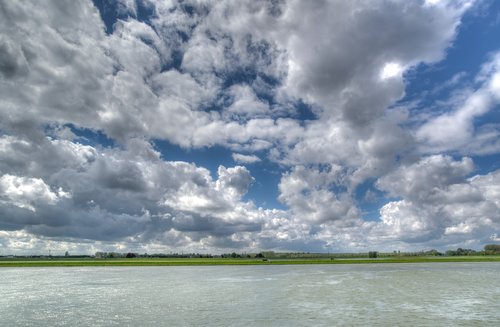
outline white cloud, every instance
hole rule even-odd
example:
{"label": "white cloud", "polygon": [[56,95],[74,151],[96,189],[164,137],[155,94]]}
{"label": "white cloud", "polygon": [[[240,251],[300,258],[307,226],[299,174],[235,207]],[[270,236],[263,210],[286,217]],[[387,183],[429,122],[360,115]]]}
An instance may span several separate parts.
{"label": "white cloud", "polygon": [[[157,16],[152,19],[153,27],[133,19],[116,22],[113,34],[106,36],[97,11],[90,3],[70,4],[51,3],[49,7],[39,8],[30,3],[10,4],[6,8],[20,16],[15,23],[19,28],[4,24],[6,52],[13,53],[22,48],[25,53],[14,56],[20,60],[29,53],[39,53],[22,64],[7,64],[15,70],[29,72],[20,88],[12,77],[2,96],[10,105],[8,118],[14,122],[30,119],[36,123],[67,123],[104,131],[107,135],[119,140],[140,136],[162,138],[185,147],[199,147],[217,144],[238,146],[260,140],[293,145],[301,138],[300,123],[274,118],[275,112],[254,93],[267,88],[255,82],[271,77],[281,86],[281,99],[286,102],[288,95],[319,105],[325,111],[356,125],[368,123],[381,115],[386,106],[403,94],[403,84],[400,77],[382,85],[376,79],[377,72],[388,62],[401,62],[400,67],[408,67],[423,61],[437,60],[454,35],[463,7],[451,6],[431,11],[413,4],[395,4],[389,13],[379,9],[377,5],[327,3],[316,6],[293,2],[279,4],[250,2],[239,5],[230,2],[192,3],[194,15],[189,16],[179,8],[180,4],[167,2],[151,3]],[[377,19],[388,24],[384,29],[396,31],[393,38],[384,40],[379,33],[365,34],[375,30],[363,25]],[[226,90],[222,90],[224,80],[250,73],[248,85],[235,85]],[[412,25],[401,18],[400,11],[411,12],[418,16],[431,15],[437,19],[416,19],[411,21],[423,23]],[[174,51],[182,56],[181,71],[172,68]],[[123,9],[134,14],[136,9],[130,2],[123,2]],[[22,37],[21,30],[37,31],[28,38]],[[227,104],[219,102],[225,93],[233,99]],[[321,28],[309,21],[325,21],[329,25]],[[274,86],[266,84],[271,96],[278,96]],[[357,20],[344,21],[352,13],[359,15]],[[213,105],[222,107],[222,114],[216,110],[207,110]],[[288,68],[294,65],[301,71],[300,76]],[[58,14],[56,20],[51,17],[60,10],[73,16]],[[350,37],[371,42],[347,42]],[[325,125],[333,126],[340,123],[329,119]],[[40,82],[48,78],[53,82],[48,85]],[[361,47],[370,48],[370,56],[363,56],[367,51]],[[390,15],[398,17],[403,29]],[[5,122],[3,128],[12,128],[12,124]],[[318,54],[310,53],[308,49],[318,49]],[[430,28],[440,33],[427,33]],[[13,108],[32,108],[27,111]],[[12,114],[23,111],[23,116]],[[357,132],[347,130],[350,136]],[[325,18],[330,14],[337,19]],[[387,57],[390,51],[395,58]]]}
{"label": "white cloud", "polygon": [[116,59],[120,69],[139,77],[146,77],[159,71],[161,67],[162,61],[170,61],[170,51],[165,46],[153,29],[149,25],[133,20],[127,21],[118,21],[114,26],[114,33],[106,40],[112,57]]}
{"label": "white cloud", "polygon": [[401,67],[398,63],[393,62],[389,62],[384,65],[380,73],[380,78],[383,80],[396,77],[400,77],[405,68]]}
{"label": "white cloud", "polygon": [[462,222],[457,225],[454,226],[446,227],[444,233],[445,235],[454,234],[467,234],[473,231],[475,228],[474,224],[469,224]]}
{"label": "white cloud", "polygon": [[249,86],[245,85],[235,85],[230,88],[228,92],[232,98],[232,104],[225,111],[230,115],[235,115],[237,120],[238,117],[255,116],[264,116],[269,115],[269,108],[266,104],[259,100],[253,91]]}
{"label": "white cloud", "polygon": [[389,231],[386,233],[392,236],[391,237],[408,241],[418,241],[423,242],[436,236],[431,234],[439,231],[439,221],[432,219],[436,214],[435,210],[429,209],[423,216],[419,212],[418,207],[412,205],[412,203],[405,200],[395,202],[391,202],[387,204],[380,210],[382,226]]}
{"label": "white cloud", "polygon": [[289,206],[295,217],[298,221],[303,221],[311,223],[323,223],[329,221],[347,221],[359,218],[359,212],[353,202],[352,198],[346,193],[337,193],[330,190],[334,186],[341,186],[342,182],[342,172],[339,167],[332,166],[325,170],[313,168],[307,168],[303,166],[295,166],[290,173],[283,175],[279,185],[280,193],[279,200]]}
{"label": "white cloud", "polygon": [[247,168],[240,166],[229,168],[223,166],[219,166],[218,171],[218,179],[215,186],[216,190],[224,190],[226,194],[228,194],[236,198],[239,198],[247,192],[254,180]]}
{"label": "white cloud", "polygon": [[[101,99],[105,99],[109,85],[108,81],[113,69],[113,62],[106,54],[106,47],[102,44],[105,37],[102,22],[96,9],[88,2],[63,2],[57,1],[44,4],[36,2],[24,2],[6,3],[0,14],[0,27],[2,31],[2,40],[5,44],[16,45],[18,61],[16,71],[9,79],[5,74],[0,88],[2,124],[0,125],[4,131],[27,132],[21,127],[29,123],[41,123],[70,122],[91,127],[100,127],[97,111],[105,109]],[[2,59],[3,65],[12,65]]]}
{"label": "white cloud", "polygon": [[65,192],[61,189],[57,192],[52,192],[47,184],[42,179],[36,178],[21,177],[13,175],[6,174],[0,177],[0,201],[5,205],[12,204],[21,208],[25,208],[32,211],[36,211],[35,206],[37,204],[47,204],[52,205],[56,203],[60,196],[66,198],[70,197],[69,193]]}
{"label": "white cloud", "polygon": [[[404,95],[405,73],[420,64],[440,61],[454,38],[468,2],[440,2],[432,5],[419,2],[330,2],[287,1],[283,2],[191,2],[190,14],[176,1],[147,2],[155,14],[147,24],[136,19],[138,7],[134,1],[122,0],[118,5],[119,14],[132,16],[116,22],[112,35],[107,35],[98,11],[90,2],[7,2],[0,12],[0,163],[1,183],[0,230],[7,230],[0,239],[18,238],[24,249],[47,246],[56,238],[63,249],[88,239],[102,246],[140,244],[142,248],[245,248],[320,249],[325,243],[344,249],[365,247],[367,243],[430,240],[448,237],[451,242],[468,236],[484,240],[484,230],[498,228],[498,173],[468,178],[474,169],[470,158],[455,159],[441,155],[417,159],[414,136],[426,153],[462,148],[473,153],[496,153],[500,147],[497,124],[474,127],[473,120],[488,112],[499,100],[498,57],[484,66],[476,81],[479,86],[463,105],[426,123],[414,134],[401,126],[409,117],[388,112],[387,108]],[[248,164],[262,160],[253,151],[262,151],[286,170],[279,185],[280,199],[288,210],[262,209],[244,197],[254,181],[247,167],[219,167],[215,179],[207,169],[191,163],[167,161],[151,144],[150,139],[166,140],[188,149],[221,145],[231,149],[234,162]],[[369,179],[378,179],[377,187],[400,199],[387,203],[381,210],[381,223],[363,222],[355,197],[356,187]],[[109,148],[81,144],[72,127],[104,134],[118,144]],[[308,120],[299,119],[298,99],[312,112]]]}
{"label": "white cloud", "polygon": [[[364,123],[361,118],[369,120],[379,116],[388,104],[402,95],[402,78],[394,78],[394,82],[389,85],[378,83],[379,73],[388,62],[398,62],[400,67],[409,67],[420,62],[432,62],[442,58],[444,50],[455,35],[455,30],[459,23],[459,19],[466,7],[465,5],[453,4],[431,9],[416,3],[392,3],[391,6],[382,8],[383,3],[362,3],[353,1],[348,3],[325,3],[317,4],[294,2],[287,6],[282,18],[283,25],[294,33],[283,34],[278,40],[288,51],[290,68],[286,82],[286,87],[289,92],[308,101],[321,104],[329,115],[341,113],[344,118],[355,124]],[[366,101],[362,106],[350,103],[361,98]],[[381,30],[391,30],[390,34],[376,32]],[[416,20],[407,20],[408,14]],[[356,95],[349,100],[349,94]],[[316,24],[319,20],[324,24]],[[342,47],[334,46],[341,43]]]}
{"label": "white cloud", "polygon": [[257,163],[255,162],[260,162],[261,160],[258,156],[254,155],[246,155],[239,153],[233,153],[232,156],[233,160],[239,163],[248,164]]}
{"label": "white cloud", "polygon": [[[1,199],[0,214],[0,225],[11,230],[24,230],[36,237],[55,237],[73,242],[80,242],[86,239],[115,242],[141,241],[145,244],[159,242],[175,247],[175,241],[166,239],[170,230],[185,234],[178,240],[182,243],[186,236],[194,241],[190,246],[198,246],[209,239],[220,238],[221,244],[233,234],[251,232],[254,243],[265,217],[276,215],[272,210],[257,209],[253,203],[240,200],[254,181],[246,167],[219,167],[218,180],[213,180],[208,170],[189,163],[163,161],[149,143],[141,139],[130,140],[123,149],[99,149],[66,141],[47,139],[37,146],[27,141],[22,141],[13,137],[3,137],[2,171],[7,173],[0,180]],[[9,166],[8,162],[17,162],[28,154],[38,159],[37,165]],[[233,241],[233,246],[247,246],[243,239],[241,244]],[[24,177],[31,173],[38,177]],[[19,148],[21,143],[26,149]]]}
{"label": "white cloud", "polygon": [[446,244],[473,239],[478,239],[487,242],[488,231],[500,229],[500,204],[498,197],[500,190],[497,186],[499,183],[500,171],[496,171],[486,175],[478,175],[467,178],[473,168],[471,160],[467,158],[457,161],[445,156],[430,156],[408,166],[404,166],[382,178],[377,183],[378,187],[394,197],[402,197],[402,200],[389,202],[380,209],[381,223],[374,227],[373,233],[390,238],[422,243],[429,241],[434,241]]}
{"label": "white cloud", "polygon": [[377,182],[377,187],[382,190],[386,191],[391,197],[404,197],[413,200],[425,200],[435,195],[435,191],[463,181],[472,171],[474,167],[471,159],[466,157],[459,161],[454,161],[450,156],[436,155],[428,157],[422,159],[418,162],[408,166],[402,166],[393,172],[381,178]]}
{"label": "white cloud", "polygon": [[425,122],[416,132],[416,137],[419,141],[424,152],[456,151],[464,153],[477,153],[486,154],[498,151],[498,141],[499,131],[498,126],[490,125],[477,126],[475,120],[489,112],[500,103],[500,54],[495,54],[492,60],[484,65],[482,70],[476,79],[481,84],[475,91],[470,94],[455,108],[450,111],[433,118]]}

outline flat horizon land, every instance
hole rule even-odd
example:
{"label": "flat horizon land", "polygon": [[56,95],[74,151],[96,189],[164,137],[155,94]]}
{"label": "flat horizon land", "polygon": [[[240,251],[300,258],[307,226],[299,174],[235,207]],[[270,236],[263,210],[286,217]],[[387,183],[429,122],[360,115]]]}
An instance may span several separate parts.
{"label": "flat horizon land", "polygon": [[466,262],[500,262],[500,255],[489,255],[485,256],[464,256],[442,257],[431,256],[419,257],[392,257],[370,258],[314,258],[306,259],[302,258],[294,259],[272,259],[250,258],[121,258],[111,259],[89,258],[66,258],[62,257],[52,258],[0,258],[0,267],[55,267],[100,266],[191,266],[222,265],[294,265],[317,264],[371,264],[394,263]]}

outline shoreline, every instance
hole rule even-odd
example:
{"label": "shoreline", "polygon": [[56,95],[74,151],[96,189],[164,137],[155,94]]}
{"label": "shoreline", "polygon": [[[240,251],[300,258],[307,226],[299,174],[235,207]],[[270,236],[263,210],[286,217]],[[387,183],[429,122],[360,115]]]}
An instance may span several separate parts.
{"label": "shoreline", "polygon": [[181,259],[173,258],[164,258],[98,259],[93,258],[89,259],[39,259],[28,260],[24,259],[0,259],[0,268],[5,267],[74,267],[97,266],[216,266],[267,265],[308,265],[315,264],[319,265],[342,264],[373,264],[396,263],[419,263],[460,262],[464,263],[471,262],[500,262],[500,256],[465,256],[461,257],[397,257],[369,259],[365,258],[351,258],[345,259],[341,258],[329,259],[330,258],[321,259],[250,259],[190,258]]}

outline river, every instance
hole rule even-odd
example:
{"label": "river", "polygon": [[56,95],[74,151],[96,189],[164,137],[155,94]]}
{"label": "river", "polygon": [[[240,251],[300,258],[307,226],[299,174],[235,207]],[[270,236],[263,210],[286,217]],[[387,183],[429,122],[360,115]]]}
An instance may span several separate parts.
{"label": "river", "polygon": [[427,263],[393,264],[254,266],[143,267],[92,267],[0,268],[0,326],[7,326],[500,326],[500,263]]}

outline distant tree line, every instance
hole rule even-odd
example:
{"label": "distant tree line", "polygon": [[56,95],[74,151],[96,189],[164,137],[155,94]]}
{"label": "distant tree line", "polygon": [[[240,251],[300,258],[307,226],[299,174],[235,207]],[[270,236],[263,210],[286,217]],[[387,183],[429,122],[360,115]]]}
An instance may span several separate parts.
{"label": "distant tree line", "polygon": [[160,253],[150,254],[146,253],[142,254],[130,252],[125,253],[111,252],[96,252],[95,255],[96,258],[101,258],[105,259],[110,258],[210,258],[215,257],[211,254],[189,253]]}
{"label": "distant tree line", "polygon": [[[256,253],[225,253],[217,255],[194,253],[160,253],[150,254],[146,253],[142,254],[131,252],[120,253],[118,252],[104,252],[100,251],[95,253],[94,257],[103,259],[122,258],[234,258],[244,258],[271,259],[308,259],[361,258],[393,257],[434,256],[463,256],[486,255],[500,255],[500,244],[489,244],[484,246],[484,250],[478,251],[471,249],[458,248],[455,250],[448,250],[443,253],[434,249],[426,251],[410,252],[392,251],[394,252],[384,252],[372,251],[361,253],[321,253],[299,252],[285,252],[263,251]],[[61,257],[68,258],[88,258],[93,256],[87,255],[70,255],[67,251],[64,256],[56,255],[20,255],[0,255],[0,258],[5,257],[28,258],[57,258]]]}
{"label": "distant tree line", "polygon": [[480,251],[460,247],[455,250],[448,250],[444,252],[441,252],[434,249],[426,251],[412,252],[406,252],[394,251],[391,253],[379,253],[379,256],[387,257],[396,256],[406,256],[404,257],[413,256],[468,256],[487,255],[491,255],[500,254],[500,245],[496,244],[490,244],[484,246],[484,250]]}
{"label": "distant tree line", "polygon": [[447,250],[445,253],[446,256],[465,256],[476,255],[481,254],[479,250],[479,252],[472,249],[466,249],[458,248],[455,250]]}
{"label": "distant tree line", "polygon": [[495,254],[500,254],[500,244],[489,244],[484,247],[484,250],[485,254],[490,254],[488,255]]}
{"label": "distant tree line", "polygon": [[286,252],[264,251],[256,253],[225,253],[218,255],[194,253],[172,253],[142,254],[129,252],[125,253],[109,252],[95,252],[95,258],[234,258],[250,258],[273,259],[306,259],[335,258],[366,258],[389,257],[400,256],[404,257],[423,256],[460,256],[483,255],[496,255],[500,254],[500,244],[489,244],[485,246],[483,251],[478,251],[471,249],[458,248],[455,250],[448,250],[443,253],[434,249],[426,251],[410,252],[392,251],[394,252],[385,252],[371,251],[363,253],[321,253],[299,252]]}

